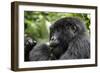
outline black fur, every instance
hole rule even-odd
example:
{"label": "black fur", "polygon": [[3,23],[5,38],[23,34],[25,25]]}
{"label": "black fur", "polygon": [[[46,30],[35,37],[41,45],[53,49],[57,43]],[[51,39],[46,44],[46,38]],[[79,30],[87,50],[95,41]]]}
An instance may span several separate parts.
{"label": "black fur", "polygon": [[90,43],[89,38],[87,34],[86,27],[83,21],[78,18],[68,17],[64,18],[63,18],[57,21],[51,26],[50,31],[50,47],[51,45],[53,55],[57,56],[56,57],[56,59],[83,59],[90,58]]}
{"label": "black fur", "polygon": [[50,47],[45,44],[37,44],[31,51],[29,57],[30,61],[38,61],[49,60],[51,55]]}
{"label": "black fur", "polygon": [[29,61],[29,54],[33,47],[36,45],[36,41],[33,41],[32,38],[28,37],[24,37],[24,61]]}

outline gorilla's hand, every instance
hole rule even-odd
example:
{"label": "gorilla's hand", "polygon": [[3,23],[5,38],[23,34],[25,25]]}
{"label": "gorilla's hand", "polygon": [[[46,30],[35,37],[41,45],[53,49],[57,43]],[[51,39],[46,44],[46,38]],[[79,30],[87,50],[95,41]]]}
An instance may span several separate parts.
{"label": "gorilla's hand", "polygon": [[36,41],[32,40],[32,38],[28,37],[24,37],[24,61],[29,61],[29,53],[36,44],[37,44]]}
{"label": "gorilla's hand", "polygon": [[29,55],[30,62],[31,61],[36,61],[49,60],[51,55],[51,52],[49,46],[45,44],[37,44],[31,51]]}

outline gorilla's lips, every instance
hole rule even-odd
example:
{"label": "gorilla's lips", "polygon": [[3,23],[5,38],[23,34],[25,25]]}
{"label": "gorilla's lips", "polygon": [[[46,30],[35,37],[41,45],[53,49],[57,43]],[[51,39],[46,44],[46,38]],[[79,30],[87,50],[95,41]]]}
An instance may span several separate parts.
{"label": "gorilla's lips", "polygon": [[50,47],[56,47],[60,44],[59,43],[58,41],[50,41]]}

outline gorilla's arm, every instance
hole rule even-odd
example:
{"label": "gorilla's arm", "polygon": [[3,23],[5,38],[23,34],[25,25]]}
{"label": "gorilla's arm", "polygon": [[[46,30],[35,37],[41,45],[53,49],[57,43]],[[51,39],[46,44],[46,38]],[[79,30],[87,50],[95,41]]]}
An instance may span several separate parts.
{"label": "gorilla's arm", "polygon": [[76,38],[78,39],[73,40],[69,45],[68,50],[59,58],[62,59],[83,59],[90,58],[90,46],[89,39],[87,37],[83,36],[79,37]]}
{"label": "gorilla's arm", "polygon": [[36,61],[49,60],[50,56],[50,49],[48,45],[44,44],[37,44],[31,51],[29,55],[30,62],[31,61]]}

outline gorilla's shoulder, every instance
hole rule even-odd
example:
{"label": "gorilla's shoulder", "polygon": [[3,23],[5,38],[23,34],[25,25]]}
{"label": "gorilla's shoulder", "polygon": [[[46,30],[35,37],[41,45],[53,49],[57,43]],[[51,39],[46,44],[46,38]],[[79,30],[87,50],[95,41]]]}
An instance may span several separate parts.
{"label": "gorilla's shoulder", "polygon": [[79,35],[75,38],[69,43],[69,48],[75,47],[73,48],[76,49],[74,48],[79,49],[90,49],[90,40],[89,36],[84,34],[85,35]]}

